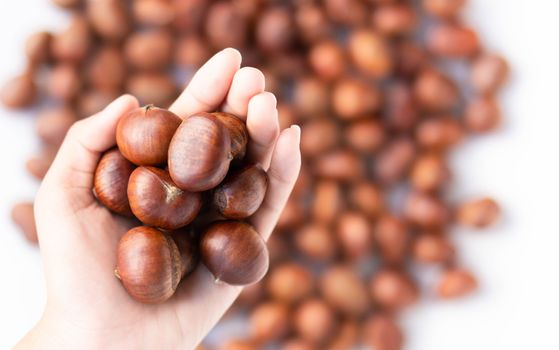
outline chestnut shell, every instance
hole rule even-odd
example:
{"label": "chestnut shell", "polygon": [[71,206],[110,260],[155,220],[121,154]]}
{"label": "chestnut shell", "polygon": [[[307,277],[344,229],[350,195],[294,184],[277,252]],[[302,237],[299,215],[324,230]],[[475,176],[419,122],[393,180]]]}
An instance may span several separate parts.
{"label": "chestnut shell", "polygon": [[220,213],[227,218],[234,219],[239,219],[246,218],[254,214],[260,207],[264,199],[267,190],[268,180],[266,173],[259,165],[250,165],[244,167],[229,175],[216,189],[213,195],[213,203]]}
{"label": "chestnut shell", "polygon": [[214,276],[217,281],[222,281],[231,285],[248,285],[259,281],[267,273],[269,262],[269,254],[265,243],[261,237],[252,226],[246,223],[238,221],[221,221],[213,224],[207,228],[202,237],[200,244],[200,249],[202,261]]}
{"label": "chestnut shell", "polygon": [[208,190],[217,186],[225,177],[232,159],[231,150],[231,141],[229,133],[217,117],[209,113],[199,113],[189,117],[180,125],[172,139],[169,149],[169,171],[172,179],[180,188],[190,191],[196,192]]}
{"label": "chestnut shell", "polygon": [[146,225],[157,227],[168,230],[174,230],[185,226],[194,220],[202,206],[202,197],[201,193],[194,193],[183,190],[177,187],[173,182],[167,171],[153,167],[140,167],[132,172],[128,185],[128,195],[131,209],[135,216]]}
{"label": "chestnut shell", "polygon": [[169,145],[174,134],[182,120],[172,112],[149,105],[144,107],[135,109],[125,116],[121,118],[117,126],[116,135],[116,140],[119,148],[123,155],[134,164],[147,166],[165,164],[167,159]]}
{"label": "chestnut shell", "polygon": [[127,190],[129,178],[131,174],[134,170],[135,166],[131,163],[120,153],[118,149],[114,148],[105,153],[101,158],[96,169],[94,177],[94,189],[97,199],[106,207],[112,211],[121,215],[128,216],[132,216],[132,212],[128,201]]}

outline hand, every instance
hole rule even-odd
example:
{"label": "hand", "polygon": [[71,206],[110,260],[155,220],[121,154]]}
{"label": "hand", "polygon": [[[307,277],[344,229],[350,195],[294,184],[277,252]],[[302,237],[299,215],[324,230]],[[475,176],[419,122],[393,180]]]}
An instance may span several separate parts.
{"label": "hand", "polygon": [[[165,303],[154,305],[141,304],[131,299],[113,273],[116,263],[116,249],[119,239],[133,224],[128,220],[114,215],[98,203],[91,192],[95,168],[102,153],[115,145],[115,128],[120,117],[139,105],[135,98],[125,95],[116,100],[100,113],[78,122],[72,127],[40,189],[34,206],[42,255],[45,265],[47,288],[47,304],[42,318],[32,331],[20,342],[16,349],[46,348],[67,349],[193,349],[213,327],[239,294],[242,288],[215,283],[207,269],[202,265],[181,283],[175,295]],[[184,118],[197,112],[221,109],[245,118],[252,142],[247,155],[267,168],[270,180],[268,192],[263,205],[252,219],[252,223],[265,239],[269,237],[295,183],[301,164],[299,148],[300,130],[296,125],[279,133],[275,95],[264,91],[265,83],[263,74],[255,68],[240,68],[241,56],[236,50],[226,49],[213,57],[197,72],[186,89],[171,107],[172,111]]]}

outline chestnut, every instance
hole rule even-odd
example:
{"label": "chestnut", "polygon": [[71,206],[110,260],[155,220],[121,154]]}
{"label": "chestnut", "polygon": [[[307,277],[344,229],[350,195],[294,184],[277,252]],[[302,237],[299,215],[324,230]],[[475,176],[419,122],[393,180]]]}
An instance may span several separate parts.
{"label": "chestnut", "polygon": [[5,83],[0,92],[0,102],[6,107],[16,109],[30,106],[35,102],[37,95],[37,87],[30,73],[25,73],[25,74],[15,77]]}
{"label": "chestnut", "polygon": [[375,218],[383,211],[385,206],[383,193],[382,193],[380,188],[376,184],[368,182],[361,182],[352,186],[349,193],[349,201],[354,208],[359,210],[371,218]]}
{"label": "chestnut", "polygon": [[279,231],[285,230],[289,230],[298,227],[305,219],[305,207],[301,203],[296,197],[290,197],[285,206],[278,220],[276,227]]}
{"label": "chestnut", "polygon": [[364,116],[369,115],[377,111],[382,105],[382,95],[376,85],[366,83],[360,80],[353,78],[344,78],[336,82],[332,92],[332,106],[333,110],[340,119],[345,121],[360,118]]}
{"label": "chestnut", "polygon": [[268,180],[266,173],[259,165],[249,165],[237,170],[233,173],[228,175],[222,183],[214,190],[213,197],[213,201],[214,205],[223,216],[230,219],[239,219],[246,218],[254,214],[260,207],[264,199],[267,190]]}
{"label": "chestnut", "polygon": [[67,132],[74,123],[78,119],[73,110],[68,107],[57,107],[49,109],[40,112],[36,120],[36,130],[37,134],[42,141],[52,146],[57,147],[61,145],[65,137]]}
{"label": "chestnut", "polygon": [[294,304],[298,302],[311,294],[314,287],[314,283],[312,273],[302,265],[287,262],[274,268],[270,273],[266,281],[267,291],[273,299],[288,304]]}
{"label": "chestnut", "polygon": [[293,93],[293,104],[294,108],[302,118],[309,119],[313,118],[323,113],[328,109],[329,101],[329,90],[327,84],[320,80],[313,77],[303,77],[296,80]]}
{"label": "chestnut", "polygon": [[413,92],[415,100],[422,109],[428,112],[443,112],[451,110],[455,107],[459,99],[457,87],[455,83],[447,76],[439,71],[432,69],[424,69],[417,77],[414,83]]}
{"label": "chestnut", "polygon": [[345,207],[345,203],[342,191],[341,185],[335,181],[321,180],[315,184],[312,206],[312,215],[315,220],[320,223],[329,224],[333,222],[340,211]]}
{"label": "chestnut", "polygon": [[101,90],[92,89],[81,92],[78,98],[76,107],[79,118],[85,118],[93,115],[101,111],[114,100],[119,97],[121,93],[119,89],[111,90],[107,90],[103,91]]}
{"label": "chestnut", "polygon": [[118,147],[124,156],[133,163],[137,165],[156,165],[165,164],[167,161],[169,146],[174,135],[182,120],[176,114],[166,110],[149,105],[144,107],[133,110],[119,120],[116,131],[116,139]]}
{"label": "chestnut", "polygon": [[501,211],[497,202],[490,198],[483,198],[465,202],[461,204],[457,210],[456,217],[459,223],[465,226],[478,229],[486,228],[495,223],[499,217]]}
{"label": "chestnut", "polygon": [[117,265],[115,274],[121,281],[128,294],[139,302],[152,304],[162,302],[170,298],[175,292],[182,278],[195,269],[196,263],[196,254],[193,244],[185,237],[175,237],[180,244],[176,243],[173,237],[154,228],[145,226],[130,229],[119,241],[117,251]]}
{"label": "chestnut", "polygon": [[295,14],[295,23],[298,29],[298,34],[305,42],[310,43],[316,42],[321,39],[326,38],[329,36],[332,30],[331,26],[322,7],[313,3],[304,3],[297,7]]}
{"label": "chestnut", "polygon": [[426,192],[431,192],[439,189],[448,182],[450,175],[450,171],[442,155],[435,153],[427,153],[417,157],[410,171],[410,182],[415,189]]}
{"label": "chestnut", "polygon": [[132,1],[132,13],[135,20],[139,25],[156,26],[166,26],[172,23],[175,17],[173,2],[169,1],[153,0]]}
{"label": "chestnut", "polygon": [[87,56],[91,47],[91,34],[88,22],[83,16],[76,15],[72,19],[70,25],[63,31],[53,37],[50,48],[52,57],[58,61],[73,63],[79,63],[84,60]]}
{"label": "chestnut", "polygon": [[203,233],[200,244],[201,257],[203,262],[213,275],[217,281],[221,281],[231,285],[246,285],[258,282],[266,273],[268,269],[269,259],[269,255],[264,241],[251,225],[238,221],[219,221],[209,226]]}
{"label": "chestnut", "polygon": [[469,102],[466,108],[464,116],[464,126],[470,131],[476,133],[484,133],[492,131],[498,127],[501,121],[501,112],[495,97],[485,96],[483,97],[479,97]]}
{"label": "chestnut", "polygon": [[442,116],[425,119],[419,123],[416,129],[416,140],[419,146],[429,149],[443,151],[448,149],[456,145],[463,139],[464,133],[463,128],[454,116]]}
{"label": "chestnut", "polygon": [[294,312],[293,319],[293,325],[297,334],[303,339],[317,345],[323,344],[329,340],[335,333],[338,323],[336,315],[333,309],[323,300],[316,298],[311,298],[298,305]]}
{"label": "chestnut", "polygon": [[56,147],[47,147],[38,154],[28,159],[25,166],[28,173],[37,179],[42,180],[48,171],[56,155],[57,151]]}
{"label": "chestnut", "polygon": [[310,120],[304,124],[304,131],[301,136],[301,151],[304,156],[311,157],[319,155],[339,145],[340,139],[339,127],[335,121],[327,118],[317,118]]}
{"label": "chestnut", "polygon": [[256,24],[255,33],[256,43],[262,51],[272,53],[277,53],[288,49],[291,45],[294,38],[292,17],[288,9],[280,6],[275,6],[267,9],[261,13]]}
{"label": "chestnut", "polygon": [[427,47],[434,55],[446,58],[468,58],[473,56],[479,51],[480,47],[479,39],[475,31],[471,29],[458,24],[453,24],[448,23],[444,24],[439,24],[427,33],[426,42]]}
{"label": "chestnut", "polygon": [[450,18],[457,17],[463,8],[467,1],[465,0],[423,0],[422,5],[424,9],[428,14],[439,17],[446,18]]}
{"label": "chestnut", "polygon": [[317,176],[344,182],[354,182],[363,178],[364,174],[364,165],[361,159],[354,153],[345,149],[338,149],[322,155],[315,160],[312,165],[312,171]]}
{"label": "chestnut", "polygon": [[358,322],[350,319],[342,321],[337,332],[334,336],[329,342],[326,348],[328,350],[340,350],[353,349],[360,339],[360,331]]}
{"label": "chestnut", "polygon": [[336,236],[343,251],[349,260],[356,260],[371,255],[373,244],[373,231],[372,224],[364,214],[352,211],[348,211],[340,214],[338,220],[336,228]]}
{"label": "chestnut", "polygon": [[383,269],[376,272],[370,283],[370,290],[374,301],[384,308],[391,310],[399,310],[409,306],[414,303],[415,303],[418,298],[419,294],[418,288],[412,280],[402,271],[389,269]]}
{"label": "chestnut", "polygon": [[243,307],[248,307],[252,308],[263,300],[266,294],[265,288],[263,283],[257,283],[244,287],[236,301],[234,305],[239,305]]}
{"label": "chestnut", "polygon": [[[385,131],[380,121],[373,118],[367,118],[353,122],[351,122],[346,128],[344,134],[344,140],[351,148],[358,152],[365,154],[369,154],[378,150],[384,142],[386,137]],[[305,133],[309,131],[305,124]],[[323,139],[327,138],[323,135]]]}
{"label": "chestnut", "polygon": [[222,1],[212,3],[208,10],[205,20],[200,19],[204,24],[205,33],[210,44],[217,49],[222,49],[228,47],[244,47],[247,40],[248,30],[248,26],[246,20],[238,15],[238,11],[231,2]]}
{"label": "chestnut", "polygon": [[143,73],[136,73],[126,80],[126,90],[133,95],[137,97],[140,102],[145,105],[152,104],[158,106],[169,106],[176,97],[178,93],[178,88],[172,76],[164,73],[150,72]]}
{"label": "chestnut", "polygon": [[364,343],[368,346],[377,350],[400,350],[403,348],[404,338],[401,330],[393,318],[393,317],[386,313],[375,313],[366,320],[363,325],[362,333],[364,336]]}
{"label": "chestnut", "polygon": [[449,262],[453,257],[455,252],[453,247],[444,234],[426,232],[428,233],[422,233],[416,236],[413,243],[411,251],[414,260],[419,262],[428,264]]}
{"label": "chestnut", "polygon": [[95,1],[87,1],[86,13],[93,29],[102,38],[107,41],[120,42],[128,35],[131,29],[131,25],[127,7],[125,3],[119,0],[97,0]]}
{"label": "chestnut", "polygon": [[127,39],[124,49],[124,54],[127,62],[136,68],[143,70],[158,70],[168,66],[172,60],[174,40],[170,32],[163,29],[154,29],[146,31],[135,33]]}
{"label": "chestnut", "polygon": [[349,266],[341,265],[334,265],[327,268],[327,269],[320,278],[320,292],[331,306],[344,315],[351,317],[358,317],[366,313],[369,309],[371,305],[370,298],[368,294],[367,288],[354,269]]}
{"label": "chestnut", "polygon": [[26,239],[29,243],[36,244],[38,243],[37,230],[35,221],[33,203],[29,202],[22,202],[14,205],[11,211],[11,218],[14,223],[20,228]]}
{"label": "chestnut", "polygon": [[346,72],[347,64],[345,54],[341,46],[334,41],[324,41],[317,44],[312,47],[309,53],[309,62],[315,73],[323,79],[331,81],[340,77]]}
{"label": "chestnut", "polygon": [[169,171],[174,182],[181,188],[195,192],[208,190],[217,186],[225,178],[232,160],[244,157],[248,136],[246,128],[240,119],[229,114],[221,113],[214,114],[202,112],[191,116],[182,122],[172,139],[169,149]]}
{"label": "chestnut", "polygon": [[497,92],[502,86],[507,79],[509,74],[509,67],[507,61],[501,56],[494,54],[484,54],[475,60],[472,65],[470,75],[470,79],[476,90],[483,94],[491,94]]}
{"label": "chestnut", "polygon": [[435,195],[418,192],[413,192],[408,195],[404,205],[404,214],[409,221],[417,226],[425,228],[436,228],[444,226],[448,221],[449,216],[448,209],[444,202]]}
{"label": "chestnut", "polygon": [[410,85],[401,81],[396,81],[388,87],[386,95],[386,106],[384,116],[388,127],[396,131],[409,131],[413,129],[420,118],[420,114],[415,101],[412,89]]}
{"label": "chestnut", "polygon": [[311,223],[305,226],[304,226],[296,231],[294,237],[294,246],[307,258],[318,261],[330,261],[336,256],[338,247],[337,242],[332,232],[326,225],[315,223]]}
{"label": "chestnut", "polygon": [[184,33],[195,32],[201,30],[201,26],[207,16],[206,12],[210,1],[206,0],[173,0],[174,16],[173,25],[178,32]]}
{"label": "chestnut", "polygon": [[403,178],[406,174],[413,161],[417,151],[416,146],[410,138],[402,136],[392,140],[379,154],[376,158],[373,170],[376,177],[380,182],[387,184],[391,184]]}
{"label": "chestnut", "polygon": [[395,44],[394,50],[395,52],[394,63],[396,72],[404,77],[413,77],[424,68],[428,65],[429,58],[427,52],[420,46],[416,43],[410,40],[403,40]]}
{"label": "chestnut", "polygon": [[364,2],[357,0],[324,0],[323,5],[327,14],[333,22],[350,26],[358,26],[364,24],[367,18],[366,19],[367,10]]}
{"label": "chestnut", "polygon": [[111,46],[107,46],[100,48],[90,61],[86,71],[87,80],[90,85],[96,89],[109,91],[119,89],[121,89],[126,78],[127,72],[126,65],[122,54],[119,48]]}
{"label": "chestnut", "polygon": [[383,261],[388,264],[400,264],[404,262],[408,251],[409,235],[408,228],[404,221],[390,214],[385,214],[379,218],[375,224],[374,233],[375,242],[378,246]]}
{"label": "chestnut", "polygon": [[472,273],[462,268],[453,267],[443,272],[443,273],[439,280],[436,291],[438,297],[446,299],[457,298],[463,297],[471,293],[477,289],[478,284],[476,279],[472,274]]}
{"label": "chestnut", "polygon": [[168,172],[165,170],[153,167],[139,167],[132,172],[129,179],[127,191],[131,209],[135,216],[146,225],[157,227],[166,230],[175,230],[185,226],[192,222],[200,211],[202,204],[202,195],[199,193],[192,193],[181,189],[174,184]]}
{"label": "chestnut", "polygon": [[417,24],[417,16],[414,10],[410,5],[404,4],[386,4],[376,8],[372,16],[372,20],[374,27],[382,33],[391,36],[403,35],[412,32],[415,28]]}
{"label": "chestnut", "polygon": [[[186,35],[178,39],[175,57],[175,64],[182,67],[184,66],[189,67],[198,68],[211,57],[211,50],[200,36],[192,34]],[[268,87],[268,81],[267,83],[267,89]]]}
{"label": "chestnut", "polygon": [[25,52],[28,59],[31,63],[36,64],[46,63],[50,58],[50,47],[52,39],[52,34],[48,32],[37,32],[28,37],[25,43]]}
{"label": "chestnut", "polygon": [[386,76],[391,73],[393,66],[392,54],[388,44],[383,35],[372,30],[366,29],[361,29],[352,32],[349,38],[348,47],[349,53],[355,64],[358,69],[365,74],[374,78],[381,78]]}
{"label": "chestnut", "polygon": [[249,317],[249,333],[251,338],[259,342],[267,342],[281,339],[289,332],[290,326],[290,311],[287,306],[279,302],[265,302],[255,307],[252,311]]}
{"label": "chestnut", "polygon": [[80,74],[76,66],[69,64],[60,64],[55,66],[50,73],[50,77],[47,88],[49,95],[57,99],[67,102],[74,100],[78,95],[82,87],[82,82]]}
{"label": "chestnut", "polygon": [[77,6],[83,1],[81,0],[51,0],[55,5],[66,8],[72,8]]}
{"label": "chestnut", "polygon": [[94,192],[97,198],[105,207],[114,212],[126,216],[132,216],[132,212],[130,206],[127,191],[129,179],[131,174],[136,167],[126,159],[118,149],[114,148],[104,153],[97,166],[94,176]]}

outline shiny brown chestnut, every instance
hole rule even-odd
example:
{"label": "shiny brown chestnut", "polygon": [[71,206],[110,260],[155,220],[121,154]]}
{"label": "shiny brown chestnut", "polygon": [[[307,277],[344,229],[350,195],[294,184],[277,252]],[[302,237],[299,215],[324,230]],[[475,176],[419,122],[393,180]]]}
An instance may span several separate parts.
{"label": "shiny brown chestnut", "polygon": [[121,215],[128,216],[132,216],[132,214],[127,194],[127,189],[130,176],[136,167],[125,158],[118,149],[114,148],[105,153],[101,158],[96,169],[94,177],[94,192],[98,200],[106,207],[110,210]]}
{"label": "shiny brown chestnut", "polygon": [[188,239],[187,234],[177,233],[176,238],[150,227],[142,226],[130,230],[120,239],[117,250],[117,266],[115,272],[116,277],[120,279],[128,294],[138,301],[144,303],[160,303],[170,298],[176,290],[182,278],[187,274],[194,270],[197,260],[194,246]]}
{"label": "shiny brown chestnut", "polygon": [[139,167],[131,173],[127,191],[131,209],[135,216],[146,225],[157,227],[167,230],[174,230],[186,226],[195,219],[202,206],[202,197],[201,193],[194,193],[183,190],[176,186],[166,170],[153,167]]}
{"label": "shiny brown chestnut", "polygon": [[260,207],[264,199],[267,190],[268,180],[266,173],[259,165],[250,165],[242,168],[227,176],[223,182],[215,189],[213,196],[213,204],[224,217],[231,219],[239,219],[246,218],[254,214]]}
{"label": "shiny brown chestnut", "polygon": [[290,311],[286,304],[279,302],[269,301],[256,306],[252,311],[249,317],[249,333],[251,338],[259,342],[265,342],[278,340],[287,335],[290,329]]}
{"label": "shiny brown chestnut", "polygon": [[135,109],[119,120],[116,131],[116,140],[119,148],[123,155],[134,164],[147,166],[165,164],[167,160],[169,145],[174,134],[181,123],[181,119],[172,112],[149,105],[144,107]]}
{"label": "shiny brown chestnut", "polygon": [[200,244],[201,257],[203,262],[213,275],[217,281],[221,281],[231,285],[246,285],[258,282],[267,273],[269,262],[269,254],[265,243],[262,238],[251,225],[238,221],[221,221],[213,224],[206,229],[202,237]]}
{"label": "shiny brown chestnut", "polygon": [[6,107],[15,109],[27,107],[34,103],[37,97],[37,86],[31,74],[25,72],[25,74],[15,77],[5,83],[2,87],[0,93],[0,102]]}
{"label": "shiny brown chestnut", "polygon": [[34,207],[33,203],[29,202],[22,202],[14,205],[11,211],[11,218],[14,223],[20,228],[24,236],[29,243],[36,244],[38,243],[37,231],[36,226],[34,214]]}
{"label": "shiny brown chestnut", "polygon": [[320,278],[319,284],[321,293],[329,304],[336,310],[344,315],[351,317],[358,317],[364,314],[370,309],[371,303],[367,288],[355,270],[351,266],[341,265],[332,265],[326,270]]}
{"label": "shiny brown chestnut", "polygon": [[245,153],[248,136],[244,123],[236,117],[226,113],[208,113],[202,112],[191,116],[184,120],[177,130],[171,142],[169,149],[169,171],[174,182],[181,188],[194,192],[208,190],[217,186],[225,178],[232,160],[242,158]]}

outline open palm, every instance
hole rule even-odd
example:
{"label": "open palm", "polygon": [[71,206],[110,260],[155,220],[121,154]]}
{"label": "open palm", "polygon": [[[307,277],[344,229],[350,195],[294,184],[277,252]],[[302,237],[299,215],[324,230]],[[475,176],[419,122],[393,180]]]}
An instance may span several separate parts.
{"label": "open palm", "polygon": [[[94,171],[101,154],[115,145],[115,130],[119,117],[139,105],[132,96],[122,96],[97,115],[76,123],[70,131],[38,194],[35,209],[42,255],[45,264],[48,296],[46,309],[40,323],[19,343],[18,348],[104,349],[193,349],[217,322],[238,295],[242,288],[215,283],[207,269],[202,265],[181,283],[175,295],[165,303],[156,305],[144,305],[131,299],[113,274],[116,263],[116,249],[119,238],[130,228],[139,224],[112,214],[95,200],[91,190]],[[299,140],[300,132],[298,127],[287,128],[280,135],[275,96],[264,91],[265,85],[263,74],[254,68],[240,68],[241,56],[236,50],[227,49],[217,54],[198,71],[186,89],[171,107],[172,111],[184,118],[196,112],[220,109],[246,118],[247,126],[252,141],[248,153],[253,160],[262,164],[268,171],[270,183],[267,195],[262,207],[252,218],[252,223],[265,239],[269,237],[294,184],[300,168]]]}

